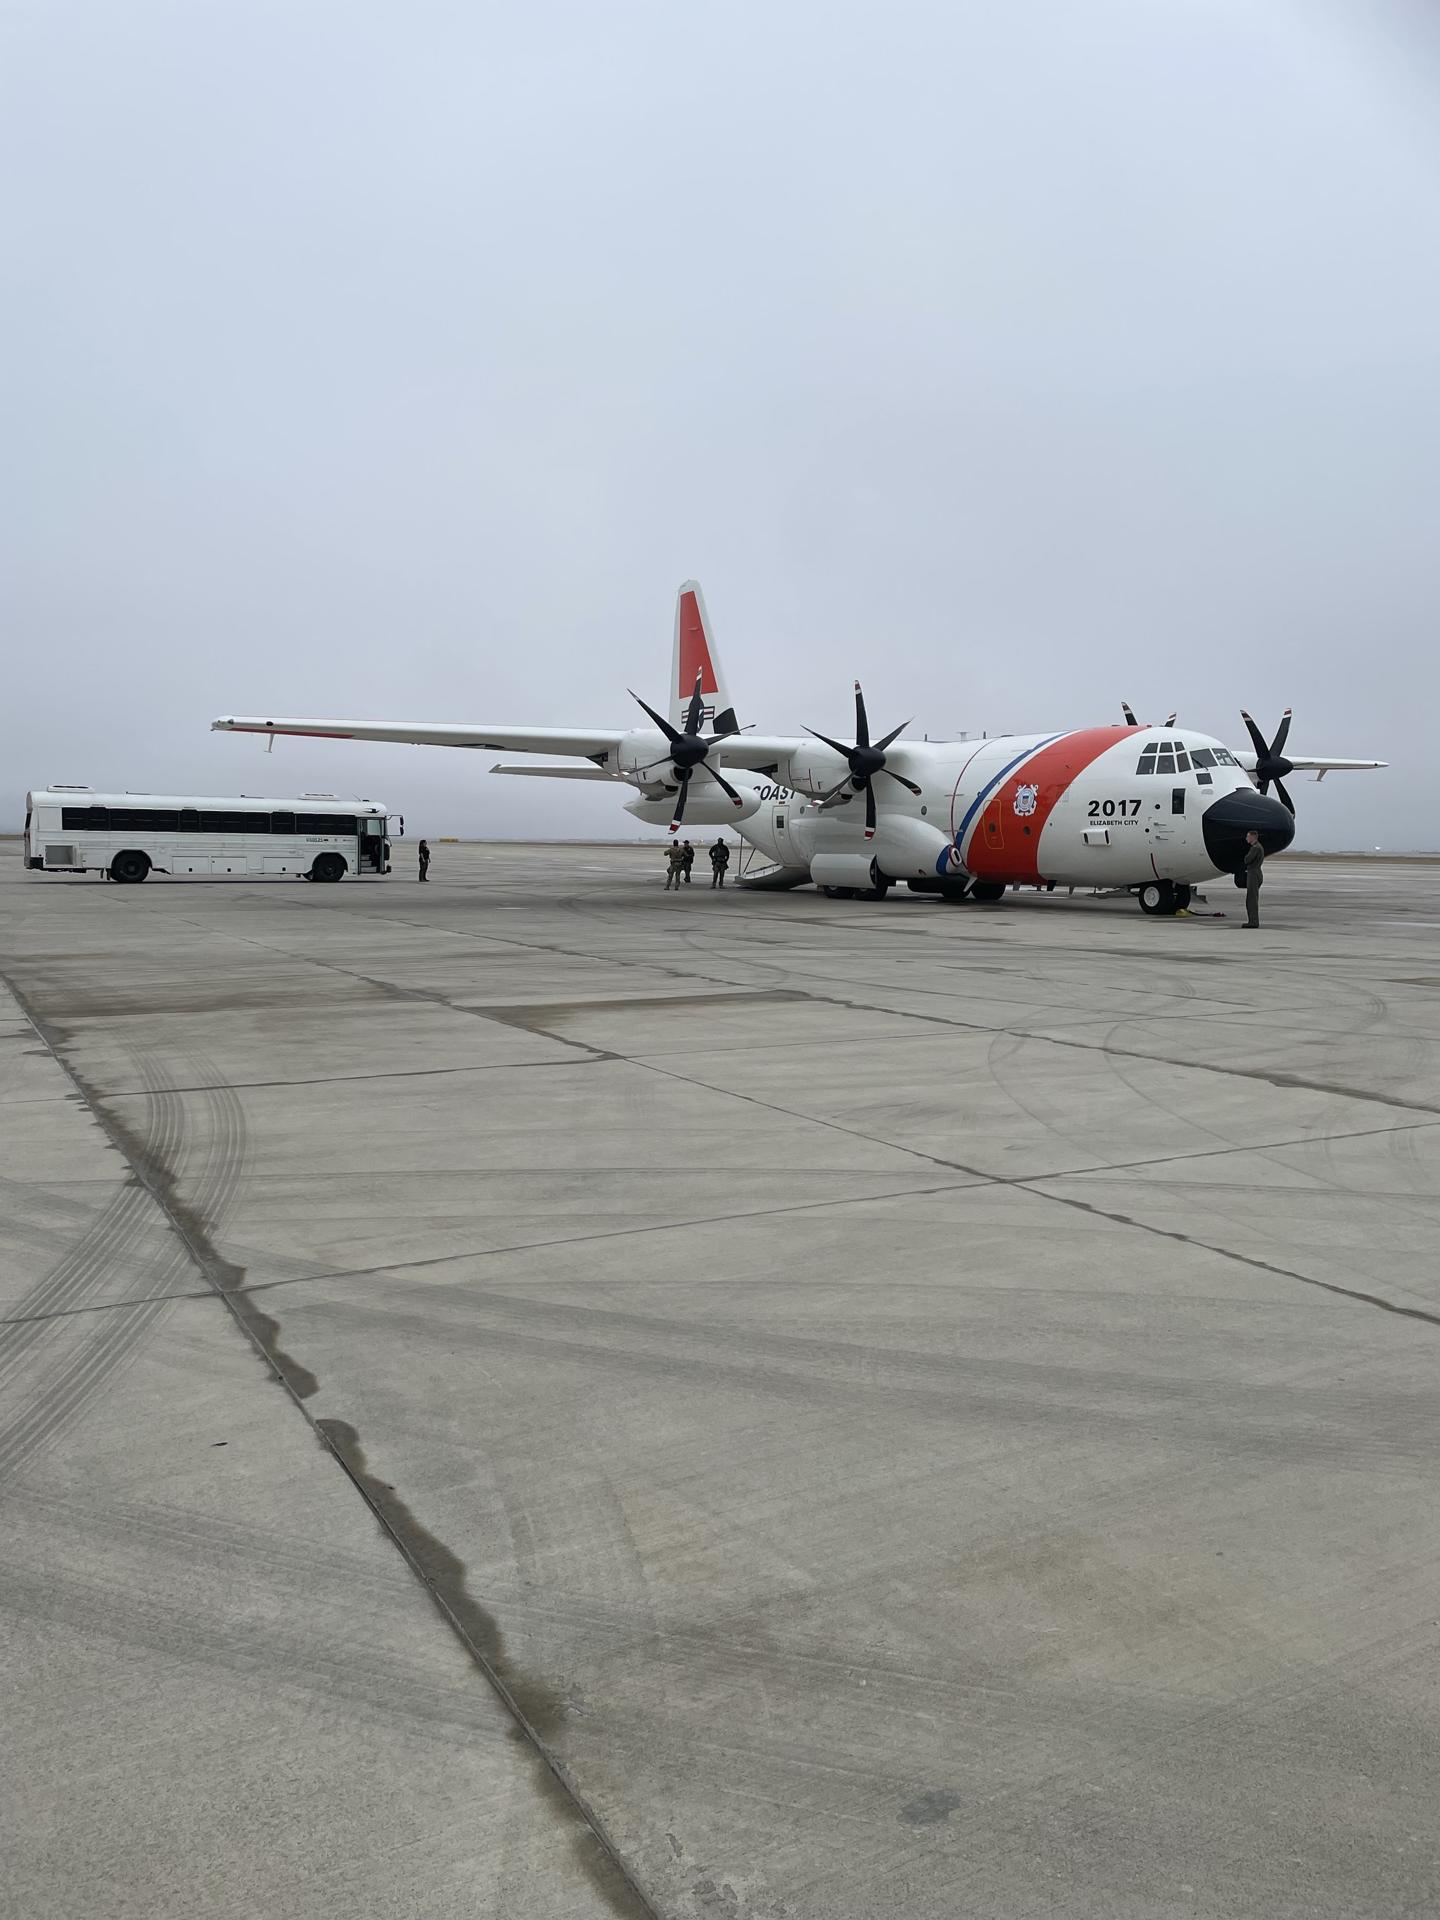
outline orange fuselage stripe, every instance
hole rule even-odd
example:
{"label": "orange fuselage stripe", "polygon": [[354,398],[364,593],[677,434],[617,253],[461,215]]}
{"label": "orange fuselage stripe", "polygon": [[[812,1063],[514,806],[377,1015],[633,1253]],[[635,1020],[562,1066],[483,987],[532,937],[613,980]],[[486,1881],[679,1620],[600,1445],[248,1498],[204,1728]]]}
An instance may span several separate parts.
{"label": "orange fuselage stripe", "polygon": [[[967,871],[979,878],[1016,884],[1036,882],[1045,878],[1038,863],[1039,841],[1050,815],[1076,779],[1104,753],[1128,736],[1126,730],[1105,726],[1069,733],[1041,748],[1014,768],[990,797],[972,827],[968,847],[961,851]],[[1038,787],[1034,813],[1017,814],[1014,801],[1021,786]]]}

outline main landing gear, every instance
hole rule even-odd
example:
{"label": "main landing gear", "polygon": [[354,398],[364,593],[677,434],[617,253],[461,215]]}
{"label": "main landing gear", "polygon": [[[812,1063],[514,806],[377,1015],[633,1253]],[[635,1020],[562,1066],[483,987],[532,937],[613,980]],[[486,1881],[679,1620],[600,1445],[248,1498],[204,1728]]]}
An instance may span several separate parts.
{"label": "main landing gear", "polygon": [[1188,908],[1192,897],[1192,888],[1185,884],[1178,884],[1167,881],[1158,881],[1145,884],[1135,891],[1142,911],[1148,915],[1171,917]]}

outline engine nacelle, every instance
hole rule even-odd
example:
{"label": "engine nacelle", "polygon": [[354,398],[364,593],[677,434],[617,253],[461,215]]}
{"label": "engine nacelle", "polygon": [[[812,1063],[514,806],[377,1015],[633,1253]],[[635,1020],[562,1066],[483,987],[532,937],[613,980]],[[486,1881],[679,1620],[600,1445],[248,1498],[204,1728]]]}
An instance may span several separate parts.
{"label": "engine nacelle", "polygon": [[875,884],[877,863],[868,851],[864,853],[825,853],[813,855],[810,864],[810,878],[816,886],[852,889],[869,889]]}
{"label": "engine nacelle", "polygon": [[894,879],[905,879],[933,877],[937,874],[937,862],[950,843],[948,835],[925,820],[902,813],[881,811],[872,850],[882,872]]}
{"label": "engine nacelle", "polygon": [[[758,793],[740,788],[742,803],[739,807],[717,786],[702,773],[692,779],[684,815],[684,826],[731,826],[756,814],[762,803]],[[674,816],[676,797],[673,793],[659,798],[638,797],[625,803],[625,811],[647,826],[668,827]]]}

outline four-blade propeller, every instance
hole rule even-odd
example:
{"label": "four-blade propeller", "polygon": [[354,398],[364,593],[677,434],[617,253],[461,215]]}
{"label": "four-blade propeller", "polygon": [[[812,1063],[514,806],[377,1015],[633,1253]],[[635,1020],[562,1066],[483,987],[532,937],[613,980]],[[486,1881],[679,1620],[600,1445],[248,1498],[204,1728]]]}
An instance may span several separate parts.
{"label": "four-blade propeller", "polygon": [[876,807],[873,778],[881,772],[918,797],[923,790],[918,786],[886,765],[886,751],[910,722],[903,723],[871,745],[867,715],[860,683],[854,682],[856,708],[856,743],[847,746],[814,729],[806,730],[846,759],[849,769],[847,778],[821,797],[819,803],[821,809],[848,803],[854,793],[864,792],[865,798],[865,839],[873,838],[876,826]]}
{"label": "four-blade propeller", "polygon": [[1285,757],[1283,751],[1291,725],[1292,711],[1287,707],[1273,741],[1267,743],[1251,715],[1242,711],[1242,718],[1254,745],[1257,756],[1255,774],[1260,794],[1266,794],[1273,781],[1279,799],[1294,816],[1296,809],[1283,783],[1283,776],[1294,771],[1293,763]]}
{"label": "four-blade propeller", "polygon": [[687,708],[683,731],[677,729],[630,689],[632,696],[669,742],[669,752],[649,766],[658,766],[670,761],[672,775],[679,788],[669,832],[676,832],[684,817],[690,782],[697,769],[702,769],[726,793],[737,808],[744,805],[743,797],[707,759],[710,747],[717,742],[733,736],[736,728],[701,738],[699,729],[703,718],[702,673],[697,673],[694,690]]}
{"label": "four-blade propeller", "polygon": [[[1132,727],[1137,727],[1141,725],[1129,703],[1122,701],[1122,708],[1127,724]],[[1176,712],[1172,712],[1164,723],[1167,728],[1173,727],[1176,723],[1178,715]],[[1152,723],[1142,723],[1148,725]]]}

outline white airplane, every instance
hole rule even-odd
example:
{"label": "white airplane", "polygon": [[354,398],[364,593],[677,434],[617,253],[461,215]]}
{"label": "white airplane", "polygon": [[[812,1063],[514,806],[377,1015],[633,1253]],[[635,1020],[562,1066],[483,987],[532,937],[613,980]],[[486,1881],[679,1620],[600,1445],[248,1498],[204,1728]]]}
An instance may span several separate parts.
{"label": "white airplane", "polygon": [[854,741],[821,735],[767,736],[741,730],[722,675],[698,582],[687,581],[678,593],[668,717],[636,698],[649,725],[597,730],[317,719],[220,718],[213,730],[431,745],[570,758],[567,767],[494,766],[496,774],[617,781],[635,793],[625,809],[647,825],[732,827],[770,863],[743,876],[742,884],[783,889],[812,881],[832,897],[882,897],[895,882],[957,900],[996,901],[1012,886],[1130,890],[1148,914],[1172,915],[1188,905],[1195,885],[1237,872],[1252,828],[1269,854],[1291,844],[1295,812],[1282,780],[1291,773],[1376,769],[1383,761],[1285,755],[1291,712],[1268,743],[1249,714],[1243,716],[1255,750],[1235,754],[1218,740],[1175,726],[1127,724],[947,742],[902,742],[903,725],[873,741],[858,681]]}

